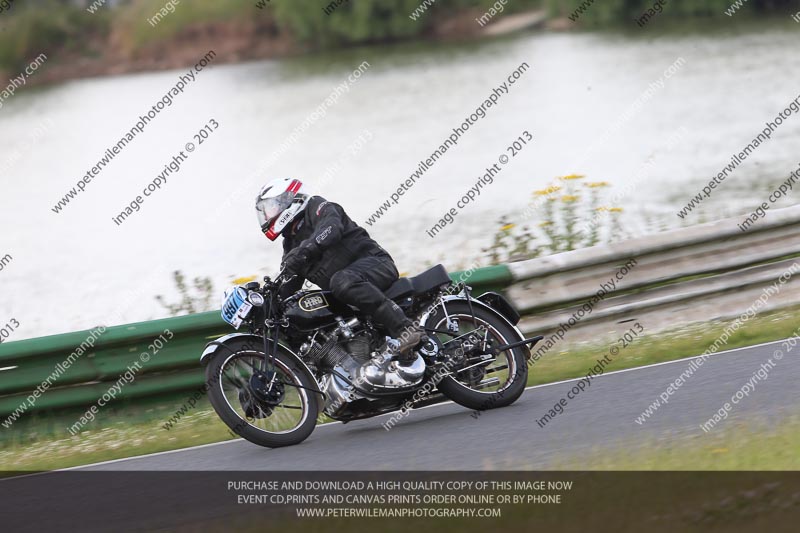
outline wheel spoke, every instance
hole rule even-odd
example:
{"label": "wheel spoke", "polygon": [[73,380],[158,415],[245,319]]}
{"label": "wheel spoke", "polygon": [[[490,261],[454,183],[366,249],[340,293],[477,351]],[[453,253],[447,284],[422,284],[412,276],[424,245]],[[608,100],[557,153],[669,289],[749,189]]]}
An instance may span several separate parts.
{"label": "wheel spoke", "polygon": [[223,371],[222,376],[225,378],[238,390],[242,389],[246,387],[246,383],[244,384],[239,382],[238,380],[238,376],[235,378]]}
{"label": "wheel spoke", "polygon": [[[453,338],[443,343],[444,347],[451,343],[468,336],[477,331],[483,328],[479,327],[469,331],[462,333],[457,336],[453,336]],[[488,330],[485,330],[485,334],[488,334]]]}
{"label": "wheel spoke", "polygon": [[247,368],[252,365],[247,361],[241,361],[244,365],[244,369],[239,365],[240,361],[235,361],[233,368],[236,371],[237,377],[241,377],[246,384],[248,380],[245,376],[248,375],[252,375]]}
{"label": "wheel spoke", "polygon": [[[258,401],[250,389],[252,376],[261,371],[258,362],[262,360],[264,354],[252,353],[240,353],[228,359],[220,373],[220,379],[223,384],[223,395],[230,408],[238,417],[257,429],[266,433],[278,434],[294,431],[306,420],[308,405],[307,392],[292,369],[277,360],[273,385],[288,386],[282,393],[281,403],[275,405],[263,404]],[[248,416],[248,411],[255,416]]]}
{"label": "wheel spoke", "polygon": [[[473,364],[458,370],[453,371],[451,375],[456,375],[466,371],[471,370],[478,369],[482,363],[475,363]],[[487,364],[489,363],[488,361]]]}
{"label": "wheel spoke", "polygon": [[[254,358],[247,358],[247,362],[246,360],[247,365],[251,367],[254,373],[261,371],[260,367],[256,364],[252,362],[252,359],[256,359]],[[261,359],[257,359],[258,362]]]}
{"label": "wheel spoke", "polygon": [[[464,387],[489,394],[493,394],[508,387],[513,381],[516,367],[513,350],[506,350],[484,361],[479,356],[465,357],[462,361],[463,368],[453,370],[449,375]],[[478,351],[483,352],[488,351],[490,346],[501,346],[507,344],[507,340],[495,328],[492,323],[480,317],[476,317],[476,327],[472,327],[473,323],[471,314],[453,313],[450,318],[459,320],[459,324],[466,327],[458,332],[451,335],[449,339],[440,341],[445,349],[452,349],[468,340],[473,348],[466,353]],[[483,385],[478,388],[478,382],[484,383],[488,375],[492,375],[493,382],[490,386]],[[441,330],[444,326],[444,318],[429,329]]]}

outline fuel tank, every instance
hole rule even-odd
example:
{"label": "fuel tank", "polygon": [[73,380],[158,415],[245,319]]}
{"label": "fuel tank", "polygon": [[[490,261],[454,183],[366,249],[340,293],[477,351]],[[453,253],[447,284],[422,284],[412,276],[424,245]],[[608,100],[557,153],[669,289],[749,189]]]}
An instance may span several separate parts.
{"label": "fuel tank", "polygon": [[344,318],[348,318],[354,315],[354,310],[347,305],[336,300],[331,291],[310,291],[288,306],[285,315],[296,327],[305,330],[311,330],[326,326],[335,322],[335,317],[340,316]]}

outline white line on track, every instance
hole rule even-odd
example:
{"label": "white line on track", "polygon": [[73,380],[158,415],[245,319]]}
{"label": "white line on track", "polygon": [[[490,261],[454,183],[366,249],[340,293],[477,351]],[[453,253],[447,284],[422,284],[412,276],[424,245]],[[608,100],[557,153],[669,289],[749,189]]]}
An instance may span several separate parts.
{"label": "white line on track", "polygon": [[[178,449],[159,452],[117,459],[56,470],[54,471],[67,471],[78,470],[96,466],[105,465],[126,461],[183,452],[239,442],[245,440],[241,438]],[[605,373],[596,377],[601,377],[647,369],[666,365],[679,363],[702,357],[702,354],[679,359],[620,370]],[[782,342],[784,339],[738,348],[716,353],[713,357],[775,344]],[[582,380],[583,376],[575,378],[526,387],[527,390],[552,386]],[[451,400],[414,409],[414,411],[453,404]],[[329,422],[318,426],[318,428],[340,424],[342,422]],[[390,415],[395,413],[386,413],[372,418]],[[18,479],[25,476],[19,476],[6,479]]]}

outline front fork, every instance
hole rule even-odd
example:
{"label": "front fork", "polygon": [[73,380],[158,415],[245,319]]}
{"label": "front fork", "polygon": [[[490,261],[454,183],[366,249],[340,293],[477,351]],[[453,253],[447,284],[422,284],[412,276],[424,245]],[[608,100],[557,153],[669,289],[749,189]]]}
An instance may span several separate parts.
{"label": "front fork", "polygon": [[266,317],[264,321],[263,335],[264,357],[261,370],[262,374],[259,382],[252,382],[251,387],[257,387],[257,383],[263,385],[258,392],[265,395],[271,395],[276,384],[277,374],[275,370],[275,357],[278,352],[278,345],[279,331],[281,327],[288,327],[288,321],[285,317],[281,320],[277,320],[272,317],[272,312],[273,306],[270,298],[263,301],[262,308],[262,316]]}

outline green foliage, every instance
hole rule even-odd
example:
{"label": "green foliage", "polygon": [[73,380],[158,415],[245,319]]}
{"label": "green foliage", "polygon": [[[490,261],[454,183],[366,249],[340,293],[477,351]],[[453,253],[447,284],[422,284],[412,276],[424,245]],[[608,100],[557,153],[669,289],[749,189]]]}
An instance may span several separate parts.
{"label": "green foliage", "polygon": [[[596,0],[579,15],[579,22],[588,25],[594,25],[627,22],[639,17],[655,4],[655,0]],[[664,0],[663,11],[658,16],[681,18],[720,16],[725,16],[725,11],[730,8],[735,0]],[[747,13],[772,11],[781,12],[788,12],[788,8],[792,5],[791,0],[747,0],[737,13]],[[574,12],[585,0],[547,0],[546,6],[550,15],[555,16],[566,17]]]}
{"label": "green foliage", "polygon": [[[88,55],[98,54],[113,32],[115,47],[128,54],[157,42],[164,42],[208,25],[229,21],[244,27],[259,25],[284,31],[298,40],[320,46],[346,46],[350,44],[390,41],[416,37],[426,33],[441,17],[451,17],[468,8],[487,10],[496,0],[437,0],[414,21],[410,16],[424,0],[349,0],[327,14],[323,11],[329,1],[272,0],[262,11],[255,7],[255,0],[184,0],[152,27],[148,21],[166,5],[165,0],[140,0],[113,7],[106,5],[93,13],[68,2],[47,0],[36,4],[18,2],[10,13],[3,13],[0,23],[6,26],[0,33],[0,66],[13,72],[25,67],[26,61],[44,51],[48,56],[75,51]],[[504,14],[540,5],[542,0],[515,0],[506,4]],[[97,50],[87,50],[90,43]]]}
{"label": "green foliage", "polygon": [[[298,39],[318,45],[346,45],[359,43],[405,39],[423,34],[442,16],[452,16],[460,10],[471,8],[487,11],[497,0],[437,0],[415,19],[410,18],[421,5],[424,0],[351,0],[338,6],[327,14],[323,8],[329,3],[324,2],[275,2],[273,8],[280,25],[291,30]],[[528,9],[541,4],[541,0],[516,0],[506,3],[504,13]]]}
{"label": "green foliage", "polygon": [[74,6],[48,2],[35,8],[29,6],[22,2],[14,4],[14,10],[3,14],[0,21],[3,25],[0,32],[0,68],[16,73],[23,70],[32,59],[43,53],[49,57],[65,52],[75,52],[86,53],[92,41],[107,36],[109,29],[109,18],[105,12],[91,16],[84,10]]}
{"label": "green foliage", "polygon": [[503,217],[500,221],[500,228],[495,234],[492,244],[484,250],[491,264],[507,263],[592,246],[610,241],[612,237],[619,237],[623,234],[619,219],[622,208],[601,206],[601,191],[610,185],[606,182],[583,182],[584,176],[573,174],[559,178],[560,185],[556,185],[534,192],[534,195],[545,200],[542,206],[543,218],[535,231],[527,225],[520,226]]}
{"label": "green foliage", "polygon": [[[471,15],[464,11],[487,12],[497,0],[437,0],[414,20],[410,15],[420,8],[423,0],[349,0],[326,14],[324,10],[331,0],[273,0],[260,10],[252,0],[183,0],[153,28],[147,21],[166,5],[166,0],[139,0],[112,7],[105,5],[93,14],[67,0],[16,1],[12,10],[0,16],[0,69],[13,73],[22,70],[29,60],[43,52],[50,56],[99,55],[109,48],[111,34],[115,51],[130,54],[159,42],[167,44],[183,37],[189,42],[202,39],[203,32],[221,22],[263,33],[284,33],[299,41],[319,47],[329,47],[417,38],[428,34],[442,21],[463,18],[462,22],[469,25]],[[620,23],[633,24],[633,20],[653,5],[654,0],[596,0],[580,16],[580,24],[593,25]],[[662,16],[683,20],[713,15],[723,17],[733,0],[667,0]],[[544,6],[552,16],[566,17],[586,0],[508,0],[498,17]],[[790,0],[748,0],[741,9],[742,13],[766,12],[787,13],[794,7]]]}
{"label": "green foliage", "polygon": [[140,0],[117,10],[114,17],[115,28],[124,39],[125,45],[130,49],[138,49],[154,42],[170,39],[193,26],[201,26],[208,23],[235,20],[243,24],[253,19],[255,1],[230,0],[196,1],[182,0],[173,11],[164,16],[153,27],[149,22],[165,5],[167,0]]}
{"label": "green foliage", "polygon": [[166,303],[165,298],[160,295],[156,296],[156,300],[170,313],[170,316],[176,316],[184,314],[192,314],[211,310],[211,301],[214,294],[213,284],[210,278],[206,277],[196,277],[193,281],[193,287],[197,294],[196,296],[191,295],[189,286],[187,285],[185,277],[181,271],[174,271],[173,276],[180,299],[177,303],[172,304]]}
{"label": "green foliage", "polygon": [[414,22],[408,15],[420,5],[420,0],[352,0],[339,6],[328,15],[323,9],[326,3],[308,2],[276,2],[273,8],[279,24],[290,29],[298,39],[320,45],[341,44],[402,38],[413,36],[425,30],[430,23],[435,6]]}

